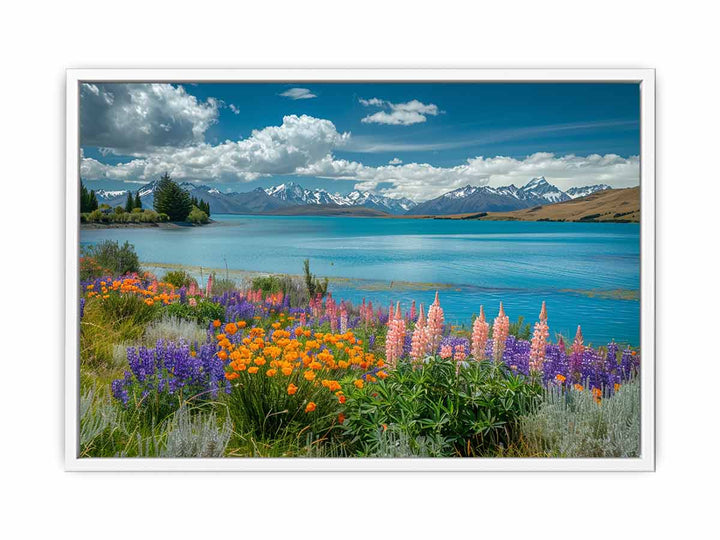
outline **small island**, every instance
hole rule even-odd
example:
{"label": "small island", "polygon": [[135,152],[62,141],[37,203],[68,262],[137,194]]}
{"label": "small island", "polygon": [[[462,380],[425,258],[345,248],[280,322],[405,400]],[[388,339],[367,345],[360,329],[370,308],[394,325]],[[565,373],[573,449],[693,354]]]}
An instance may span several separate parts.
{"label": "small island", "polygon": [[153,203],[153,209],[143,208],[139,190],[134,195],[128,190],[125,206],[119,205],[114,208],[107,204],[99,204],[94,190],[88,190],[81,182],[80,207],[80,222],[82,228],[117,228],[198,226],[211,223],[209,203],[190,194],[171,179],[167,171],[159,181]]}

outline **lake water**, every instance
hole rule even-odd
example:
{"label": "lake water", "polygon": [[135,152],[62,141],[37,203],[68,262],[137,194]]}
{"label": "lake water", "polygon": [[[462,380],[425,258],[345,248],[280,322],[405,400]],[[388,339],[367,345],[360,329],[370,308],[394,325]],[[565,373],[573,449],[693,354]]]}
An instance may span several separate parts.
{"label": "lake water", "polygon": [[639,346],[640,225],[636,224],[509,222],[376,218],[212,215],[216,223],[201,227],[81,230],[81,245],[109,239],[133,243],[142,261],[191,265],[252,271],[301,274],[303,259],[310,258],[312,270],[316,275],[351,279],[331,282],[333,296],[359,302],[364,297],[385,307],[399,299],[406,309],[412,299],[429,304],[438,286],[447,322],[469,325],[482,303],[488,316],[495,317],[500,299],[512,321],[523,315],[528,323],[536,320],[542,300],[547,302],[551,335],[557,332],[572,336],[580,323],[587,342],[603,344],[613,339]]}

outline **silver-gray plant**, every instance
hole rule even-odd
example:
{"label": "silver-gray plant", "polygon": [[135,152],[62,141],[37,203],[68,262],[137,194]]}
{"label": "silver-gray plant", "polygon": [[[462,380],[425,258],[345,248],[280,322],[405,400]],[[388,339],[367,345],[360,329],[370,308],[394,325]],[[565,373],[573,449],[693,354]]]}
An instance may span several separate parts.
{"label": "silver-gray plant", "polygon": [[85,455],[93,445],[97,438],[104,434],[109,430],[116,429],[120,423],[118,411],[112,402],[108,399],[99,399],[92,388],[82,393],[80,400],[80,454]]}
{"label": "silver-gray plant", "polygon": [[596,402],[591,392],[586,390],[580,391],[574,389],[563,391],[557,388],[546,389],[543,402],[535,413],[523,418],[521,424],[523,436],[532,449],[543,454],[555,457],[638,457],[640,448],[640,384],[638,379],[625,384],[612,396]]}
{"label": "silver-gray plant", "polygon": [[202,413],[191,415],[186,406],[184,406],[176,411],[168,426],[166,446],[160,453],[161,457],[199,457],[203,458],[216,457],[222,457],[232,434],[232,424],[228,418],[222,426],[218,426],[218,420],[215,413]]}
{"label": "silver-gray plant", "polygon": [[195,342],[204,343],[207,339],[207,330],[194,322],[185,320],[175,317],[166,316],[158,320],[153,322],[146,327],[143,341],[147,345],[154,346],[158,340],[179,341],[183,341],[190,344]]}

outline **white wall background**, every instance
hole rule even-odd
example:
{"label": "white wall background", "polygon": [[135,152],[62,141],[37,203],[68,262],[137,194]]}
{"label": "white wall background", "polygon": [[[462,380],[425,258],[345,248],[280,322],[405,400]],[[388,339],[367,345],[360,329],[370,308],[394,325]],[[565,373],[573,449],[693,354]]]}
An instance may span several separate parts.
{"label": "white wall background", "polygon": [[[0,300],[3,322],[1,406],[2,526],[8,539],[70,535],[74,538],[225,537],[455,537],[554,538],[571,535],[616,538],[660,537],[709,538],[716,513],[718,469],[717,303],[718,113],[717,22],[706,2],[687,1],[677,4],[644,1],[442,2],[214,2],[157,2],[126,0],[122,2],[53,2],[43,6],[17,2],[5,5],[0,36],[4,73],[0,86],[3,254]],[[62,458],[64,69],[68,67],[245,67],[657,67],[658,127],[658,406],[657,473],[634,474],[84,474],[63,472]]]}

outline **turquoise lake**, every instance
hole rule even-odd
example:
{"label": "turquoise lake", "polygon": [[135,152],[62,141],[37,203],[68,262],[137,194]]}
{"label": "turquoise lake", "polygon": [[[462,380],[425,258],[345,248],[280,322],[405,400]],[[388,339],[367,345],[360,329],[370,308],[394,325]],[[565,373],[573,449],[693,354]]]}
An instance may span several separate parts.
{"label": "turquoise lake", "polygon": [[399,300],[406,310],[412,300],[429,304],[438,287],[447,322],[468,325],[482,303],[489,318],[495,317],[501,299],[512,322],[522,315],[528,323],[536,320],[542,300],[546,300],[551,334],[574,335],[577,325],[581,323],[586,343],[603,344],[613,340],[639,346],[640,226],[635,224],[463,221],[455,220],[363,218],[346,217],[213,215],[214,224],[200,227],[80,230],[81,245],[108,239],[133,243],[142,261],[211,267],[274,273],[301,274],[303,259],[310,258],[312,271],[319,276],[350,279],[331,282],[332,296],[358,302],[365,298],[385,307]]}

